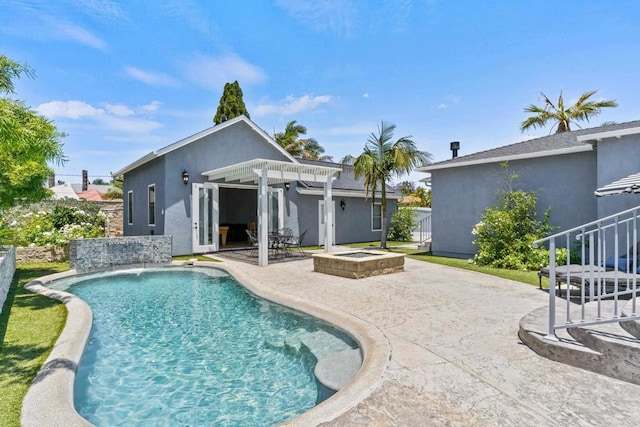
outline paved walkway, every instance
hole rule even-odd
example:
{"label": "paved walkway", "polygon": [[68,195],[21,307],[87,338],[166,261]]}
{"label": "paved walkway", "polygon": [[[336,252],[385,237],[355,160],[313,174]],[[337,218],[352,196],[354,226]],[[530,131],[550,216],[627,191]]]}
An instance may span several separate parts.
{"label": "paved walkway", "polygon": [[407,259],[406,272],[357,280],[347,279],[314,273],[311,258],[302,261],[274,265],[264,268],[227,260],[220,264],[255,285],[272,288],[307,300],[321,303],[350,314],[377,327],[384,334],[391,350],[391,357],[381,377],[376,380],[368,396],[357,405],[333,420],[329,425],[421,426],[426,425],[466,426],[475,425],[634,426],[640,425],[640,387],[542,358],[520,343],[517,334],[520,317],[546,304],[547,294],[531,286],[478,273]]}

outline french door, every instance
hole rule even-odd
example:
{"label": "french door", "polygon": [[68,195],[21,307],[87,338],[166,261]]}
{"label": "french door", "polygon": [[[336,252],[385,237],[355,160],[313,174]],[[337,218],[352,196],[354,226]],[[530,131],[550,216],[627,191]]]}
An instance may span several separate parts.
{"label": "french door", "polygon": [[192,214],[193,228],[192,241],[193,253],[217,252],[219,248],[219,194],[218,185],[211,183],[194,183],[192,186]]}

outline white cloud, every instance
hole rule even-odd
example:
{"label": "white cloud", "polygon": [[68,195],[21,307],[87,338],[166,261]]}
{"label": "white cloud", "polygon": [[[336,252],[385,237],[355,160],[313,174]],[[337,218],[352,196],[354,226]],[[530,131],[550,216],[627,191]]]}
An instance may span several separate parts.
{"label": "white cloud", "polygon": [[447,107],[447,105],[443,103],[441,104],[440,104],[435,108],[440,109],[446,109]]}
{"label": "white cloud", "polygon": [[305,26],[319,32],[329,31],[341,35],[349,36],[352,33],[357,21],[357,12],[355,4],[352,0],[316,0],[312,1],[300,0],[277,0],[278,5],[285,9],[291,16]]}
{"label": "white cloud", "polygon": [[90,47],[104,51],[108,49],[108,44],[103,40],[82,27],[66,22],[54,20],[48,20],[50,27],[50,37],[61,39],[69,39]]}
{"label": "white cloud", "polygon": [[203,87],[215,90],[221,91],[225,83],[237,80],[241,86],[252,84],[259,83],[265,80],[265,75],[261,68],[247,62],[239,56],[232,54],[221,57],[210,57],[200,54],[196,54],[192,60],[186,60],[187,66],[184,72],[190,80]]}
{"label": "white cloud", "polygon": [[365,93],[361,96],[366,99],[369,98],[369,93]]}
{"label": "white cloud", "polygon": [[51,119],[62,118],[78,119],[86,117],[94,117],[106,114],[105,110],[94,107],[81,101],[74,100],[70,101],[53,101],[39,105],[36,109],[37,112]]}
{"label": "white cloud", "polygon": [[127,106],[123,104],[105,104],[105,109],[107,112],[116,116],[130,116],[135,114],[135,112]]}
{"label": "white cloud", "polygon": [[114,18],[122,18],[126,15],[120,6],[117,2],[106,0],[72,0],[71,2],[74,7],[84,11],[86,13],[91,16]]}
{"label": "white cloud", "polygon": [[136,117],[134,110],[123,104],[105,104],[105,108],[97,108],[84,102],[76,100],[70,101],[53,101],[39,105],[36,109],[37,112],[51,119],[70,119],[84,126],[88,126],[99,129],[104,132],[112,131],[125,133],[138,134],[147,133],[162,127],[161,123],[151,120]]}
{"label": "white cloud", "polygon": [[162,102],[155,100],[151,102],[151,103],[140,106],[139,106],[137,110],[141,113],[146,114],[152,114],[158,111],[158,110],[162,104]]}
{"label": "white cloud", "polygon": [[134,79],[142,82],[148,85],[153,86],[171,86],[176,87],[180,84],[172,77],[162,73],[156,73],[148,71],[142,70],[138,68],[130,66],[126,66],[125,71],[128,75]]}
{"label": "white cloud", "polygon": [[290,115],[314,109],[320,105],[328,103],[331,101],[332,97],[328,95],[315,96],[305,95],[298,98],[291,96],[286,97],[284,100],[277,104],[259,104],[254,110],[254,114],[258,117],[269,115]]}

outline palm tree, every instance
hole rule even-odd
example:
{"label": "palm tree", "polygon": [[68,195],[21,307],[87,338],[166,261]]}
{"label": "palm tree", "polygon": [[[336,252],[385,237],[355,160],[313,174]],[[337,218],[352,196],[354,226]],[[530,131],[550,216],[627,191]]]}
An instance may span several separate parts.
{"label": "palm tree", "polygon": [[544,101],[544,108],[531,104],[523,110],[527,113],[536,114],[522,122],[520,128],[522,132],[530,128],[545,127],[550,120],[557,127],[556,133],[571,131],[570,126],[572,122],[584,120],[588,121],[599,114],[602,108],[613,107],[619,106],[614,100],[597,101],[588,101],[598,90],[584,92],[575,104],[565,109],[562,93],[561,91],[557,105],[553,104],[545,94],[541,92],[542,97]]}
{"label": "palm tree", "polygon": [[288,123],[284,132],[280,132],[274,133],[274,139],[278,144],[294,157],[312,160],[329,161],[333,158],[330,156],[323,156],[324,149],[314,138],[300,139],[300,135],[306,135],[307,129],[305,126],[298,124],[295,120]]}
{"label": "palm tree", "polygon": [[387,225],[386,216],[387,209],[386,184],[390,182],[393,175],[399,177],[403,174],[408,173],[415,167],[427,164],[432,156],[428,153],[419,151],[409,135],[392,142],[395,125],[388,122],[382,121],[377,134],[372,133],[366,142],[363,153],[353,160],[353,156],[346,156],[343,160],[342,165],[347,166],[352,162],[354,173],[356,180],[364,176],[364,187],[366,197],[372,192],[372,205],[375,205],[376,192],[380,186],[381,206],[381,248],[386,248]]}

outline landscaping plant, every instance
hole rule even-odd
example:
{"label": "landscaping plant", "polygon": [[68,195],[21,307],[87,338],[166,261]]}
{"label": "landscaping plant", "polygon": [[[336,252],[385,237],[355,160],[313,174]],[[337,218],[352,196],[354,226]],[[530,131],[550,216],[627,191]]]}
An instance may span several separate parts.
{"label": "landscaping plant", "polygon": [[416,212],[415,208],[409,207],[400,207],[392,218],[391,225],[388,236],[388,239],[398,241],[409,242],[413,240],[413,231],[416,227],[417,223],[415,220]]}

